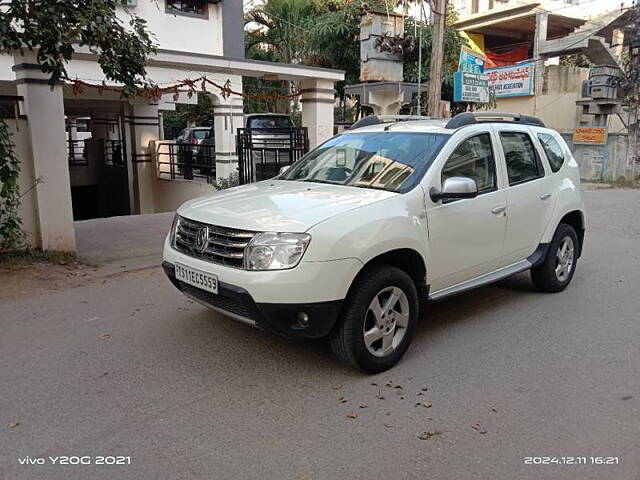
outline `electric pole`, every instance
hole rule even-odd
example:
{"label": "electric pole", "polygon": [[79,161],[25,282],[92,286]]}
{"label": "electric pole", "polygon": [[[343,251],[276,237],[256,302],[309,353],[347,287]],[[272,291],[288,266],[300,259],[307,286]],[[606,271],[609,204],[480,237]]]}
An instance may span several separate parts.
{"label": "electric pole", "polygon": [[631,94],[629,106],[629,116],[628,131],[629,151],[628,160],[631,170],[631,181],[632,185],[636,186],[636,165],[639,155],[639,146],[638,137],[640,133],[640,118],[639,114],[640,92],[640,2],[636,0],[632,8],[632,36],[630,44],[630,55],[629,66],[627,70],[627,79]]}
{"label": "electric pole", "polygon": [[421,115],[421,101],[422,67],[422,43],[423,33],[424,7],[423,2],[424,1],[420,0],[419,4],[420,12],[419,19],[420,31],[419,29],[418,46],[419,51],[418,58],[418,72],[417,99],[417,115]]}
{"label": "electric pole", "polygon": [[433,20],[432,33],[431,59],[429,85],[428,108],[428,114],[433,118],[439,118],[440,114],[441,89],[442,81],[442,72],[444,53],[444,39],[446,11],[446,0],[433,0],[430,2],[432,9],[432,16]]}

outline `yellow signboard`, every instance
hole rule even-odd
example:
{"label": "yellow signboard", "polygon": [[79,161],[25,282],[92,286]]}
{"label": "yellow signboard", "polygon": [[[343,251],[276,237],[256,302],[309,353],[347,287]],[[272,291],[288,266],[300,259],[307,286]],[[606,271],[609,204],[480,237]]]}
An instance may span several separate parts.
{"label": "yellow signboard", "polygon": [[607,141],[607,127],[579,127],[574,129],[573,142],[575,144],[602,145],[605,145]]}
{"label": "yellow signboard", "polygon": [[476,52],[484,55],[485,44],[484,39],[484,35],[482,34],[471,33],[460,31],[459,33],[461,37],[465,40],[469,48]]}

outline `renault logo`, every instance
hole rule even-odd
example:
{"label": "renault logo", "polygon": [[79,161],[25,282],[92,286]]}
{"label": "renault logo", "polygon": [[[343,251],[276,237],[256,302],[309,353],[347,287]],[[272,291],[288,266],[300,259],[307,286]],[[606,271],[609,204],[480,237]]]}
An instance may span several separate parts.
{"label": "renault logo", "polygon": [[202,227],[196,234],[194,242],[195,250],[201,253],[205,250],[208,244],[209,236],[208,227]]}

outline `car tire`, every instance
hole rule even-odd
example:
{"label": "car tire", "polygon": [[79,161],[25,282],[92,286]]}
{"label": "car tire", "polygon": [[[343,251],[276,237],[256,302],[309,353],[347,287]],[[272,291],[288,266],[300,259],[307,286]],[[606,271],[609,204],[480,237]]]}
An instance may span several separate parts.
{"label": "car tire", "polygon": [[392,266],[381,265],[370,268],[363,272],[351,290],[343,308],[341,320],[330,339],[331,348],[340,360],[364,372],[375,373],[384,371],[395,365],[405,353],[414,335],[419,313],[419,304],[416,286],[411,277],[401,269]]}
{"label": "car tire", "polygon": [[577,265],[579,246],[577,234],[572,226],[567,224],[560,224],[556,230],[543,263],[531,269],[531,277],[533,282],[537,289],[545,292],[554,293],[562,291],[568,286],[572,279]]}

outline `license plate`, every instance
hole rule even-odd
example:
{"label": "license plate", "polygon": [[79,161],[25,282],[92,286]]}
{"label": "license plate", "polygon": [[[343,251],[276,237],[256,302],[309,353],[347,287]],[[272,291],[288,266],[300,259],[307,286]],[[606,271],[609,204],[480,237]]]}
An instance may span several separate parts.
{"label": "license plate", "polygon": [[176,279],[180,281],[215,294],[218,294],[218,275],[208,273],[177,263],[175,265],[175,271]]}

